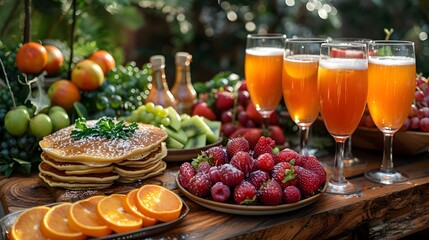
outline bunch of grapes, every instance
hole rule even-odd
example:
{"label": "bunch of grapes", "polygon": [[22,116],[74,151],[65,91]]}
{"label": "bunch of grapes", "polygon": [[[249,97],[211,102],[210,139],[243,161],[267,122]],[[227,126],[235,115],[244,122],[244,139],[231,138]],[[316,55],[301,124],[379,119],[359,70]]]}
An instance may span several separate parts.
{"label": "bunch of grapes", "polygon": [[162,125],[167,127],[169,126],[171,121],[169,117],[168,118],[169,112],[167,109],[160,105],[156,105],[151,102],[149,102],[145,104],[138,107],[137,109],[133,110],[129,116],[125,118],[126,121],[131,122],[141,122],[154,125],[154,126],[158,126]]}
{"label": "bunch of grapes", "polygon": [[144,104],[146,97],[149,92],[148,84],[151,82],[151,71],[149,66],[145,65],[141,68],[137,67],[135,62],[130,62],[124,65],[119,65],[111,70],[106,77],[105,82],[98,91],[93,91],[83,92],[82,97],[82,101],[87,109],[89,110],[89,114],[93,119],[105,116],[113,117],[118,116],[127,116],[139,106]]}

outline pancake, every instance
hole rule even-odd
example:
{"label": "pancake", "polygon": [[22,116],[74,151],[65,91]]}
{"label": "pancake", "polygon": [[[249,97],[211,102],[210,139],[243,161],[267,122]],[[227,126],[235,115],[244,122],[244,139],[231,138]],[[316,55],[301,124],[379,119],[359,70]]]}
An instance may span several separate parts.
{"label": "pancake", "polygon": [[141,176],[132,177],[120,176],[119,179],[116,180],[116,182],[125,183],[131,183],[135,182],[139,180],[143,180],[149,178],[162,174],[165,169],[166,169],[167,165],[164,161],[160,161],[160,165],[159,168],[153,170],[149,173],[144,174]]}
{"label": "pancake", "polygon": [[[126,159],[147,153],[155,149],[167,138],[167,134],[161,129],[155,126],[148,124],[138,123],[138,127],[134,133],[127,139],[118,138],[114,139],[110,139],[99,137],[91,137],[80,139],[75,139],[69,136],[74,128],[75,130],[75,125],[69,126],[44,137],[39,143],[41,149],[52,158],[58,161],[85,163],[112,163],[124,161]],[[86,121],[88,127],[94,126],[97,120]]]}
{"label": "pancake", "polygon": [[159,148],[157,150],[153,151],[147,155],[145,157],[138,160],[130,160],[128,159],[124,161],[114,164],[121,166],[141,167],[147,166],[147,165],[151,164],[154,160],[158,160],[167,156],[168,151],[167,150],[166,144],[163,142]]}
{"label": "pancake", "polygon": [[108,167],[103,167],[87,169],[83,170],[65,170],[65,174],[68,175],[83,175],[95,173],[108,173],[113,171],[113,166],[106,166]]}
{"label": "pancake", "polygon": [[113,183],[120,176],[112,172],[106,173],[93,173],[82,175],[68,175],[63,171],[57,169],[44,162],[41,162],[38,167],[40,172],[45,175],[49,176],[58,181],[70,183]]}
{"label": "pancake", "polygon": [[135,177],[144,176],[149,173],[153,172],[161,168],[165,165],[166,165],[165,162],[160,159],[156,162],[149,166],[141,167],[118,166],[114,166],[114,172],[116,172],[119,176],[124,177]]}
{"label": "pancake", "polygon": [[89,170],[94,168],[107,167],[112,165],[110,163],[96,164],[90,164],[92,163],[86,164],[75,162],[67,162],[57,161],[44,152],[42,152],[41,157],[42,161],[46,163],[59,170],[66,171],[71,170],[75,171],[80,170]]}
{"label": "pancake", "polygon": [[73,190],[80,190],[99,189],[104,189],[109,187],[114,183],[72,183],[59,181],[49,176],[42,174],[44,173],[39,173],[39,177],[46,183],[50,186],[53,187],[58,187]]}

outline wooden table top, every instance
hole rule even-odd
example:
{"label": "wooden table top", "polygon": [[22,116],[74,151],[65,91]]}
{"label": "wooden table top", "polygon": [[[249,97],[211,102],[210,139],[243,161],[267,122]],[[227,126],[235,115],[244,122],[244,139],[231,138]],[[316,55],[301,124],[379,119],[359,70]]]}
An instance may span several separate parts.
{"label": "wooden table top", "polygon": [[[285,213],[263,216],[244,216],[222,213],[211,210],[194,203],[179,192],[175,183],[175,179],[180,163],[168,163],[168,167],[163,175],[142,182],[126,185],[115,185],[107,190],[72,191],[48,187],[35,173],[30,176],[15,175],[9,178],[0,177],[0,199],[6,214],[29,207],[62,201],[74,201],[98,194],[125,193],[146,183],[160,184],[175,191],[182,196],[190,209],[189,213],[180,223],[170,230],[152,238],[160,238],[167,239],[225,239],[229,238],[244,239],[301,239],[352,238],[360,239],[377,238],[399,238],[429,228],[429,152],[415,156],[394,156],[395,168],[409,175],[411,180],[403,184],[393,185],[383,185],[371,182],[364,178],[363,173],[366,169],[378,168],[381,163],[381,153],[377,153],[354,149],[354,154],[361,159],[368,161],[368,165],[362,168],[345,170],[345,174],[350,181],[362,186],[362,193],[350,195],[335,195],[326,193],[314,203],[301,209]],[[320,158],[325,161],[333,157]]]}

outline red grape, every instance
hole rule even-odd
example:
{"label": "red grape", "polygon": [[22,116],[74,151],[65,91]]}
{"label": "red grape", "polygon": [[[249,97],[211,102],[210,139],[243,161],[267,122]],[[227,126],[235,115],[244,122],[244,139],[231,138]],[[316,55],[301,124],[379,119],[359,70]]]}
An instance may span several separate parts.
{"label": "red grape", "polygon": [[417,130],[420,126],[420,119],[417,117],[412,117],[410,120],[410,124],[409,128],[413,130]]}
{"label": "red grape", "polygon": [[229,110],[227,111],[222,112],[221,117],[221,122],[224,123],[232,122],[232,112]]}
{"label": "red grape", "polygon": [[418,112],[418,109],[413,103],[410,108],[410,110],[408,116],[409,118],[414,117],[416,116]]}
{"label": "red grape", "polygon": [[429,118],[427,117],[423,118],[420,121],[420,129],[425,132],[429,132]]}
{"label": "red grape", "polygon": [[416,91],[415,92],[415,100],[418,102],[422,102],[424,99],[425,95],[423,91],[419,90],[418,90]]}

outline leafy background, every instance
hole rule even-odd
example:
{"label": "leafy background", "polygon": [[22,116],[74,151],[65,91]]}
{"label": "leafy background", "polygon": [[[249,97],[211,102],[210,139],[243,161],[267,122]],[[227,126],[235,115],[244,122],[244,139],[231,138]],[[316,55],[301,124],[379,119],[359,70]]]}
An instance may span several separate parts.
{"label": "leafy background", "polygon": [[[402,39],[411,40],[416,43],[417,62],[417,70],[427,76],[429,72],[429,65],[425,64],[429,57],[429,42],[427,38],[429,16],[426,11],[429,7],[429,0],[391,1],[387,0],[221,0],[98,0],[78,0],[78,19],[76,27],[74,50],[78,59],[87,55],[96,48],[106,49],[111,52],[119,63],[134,61],[141,66],[146,63],[151,55],[164,54],[167,61],[167,75],[170,85],[174,78],[174,54],[178,51],[189,51],[193,56],[192,71],[193,81],[205,81],[220,71],[231,71],[242,75],[245,38],[248,33],[261,32],[281,32],[290,37],[301,36],[361,37],[372,39],[381,39],[385,37],[384,28],[395,28],[391,39]],[[32,0],[31,24],[31,39],[44,41],[53,39],[67,46],[70,40],[72,12],[72,0]],[[23,34],[24,0],[0,0],[0,39],[3,45],[9,45],[21,42]]]}

